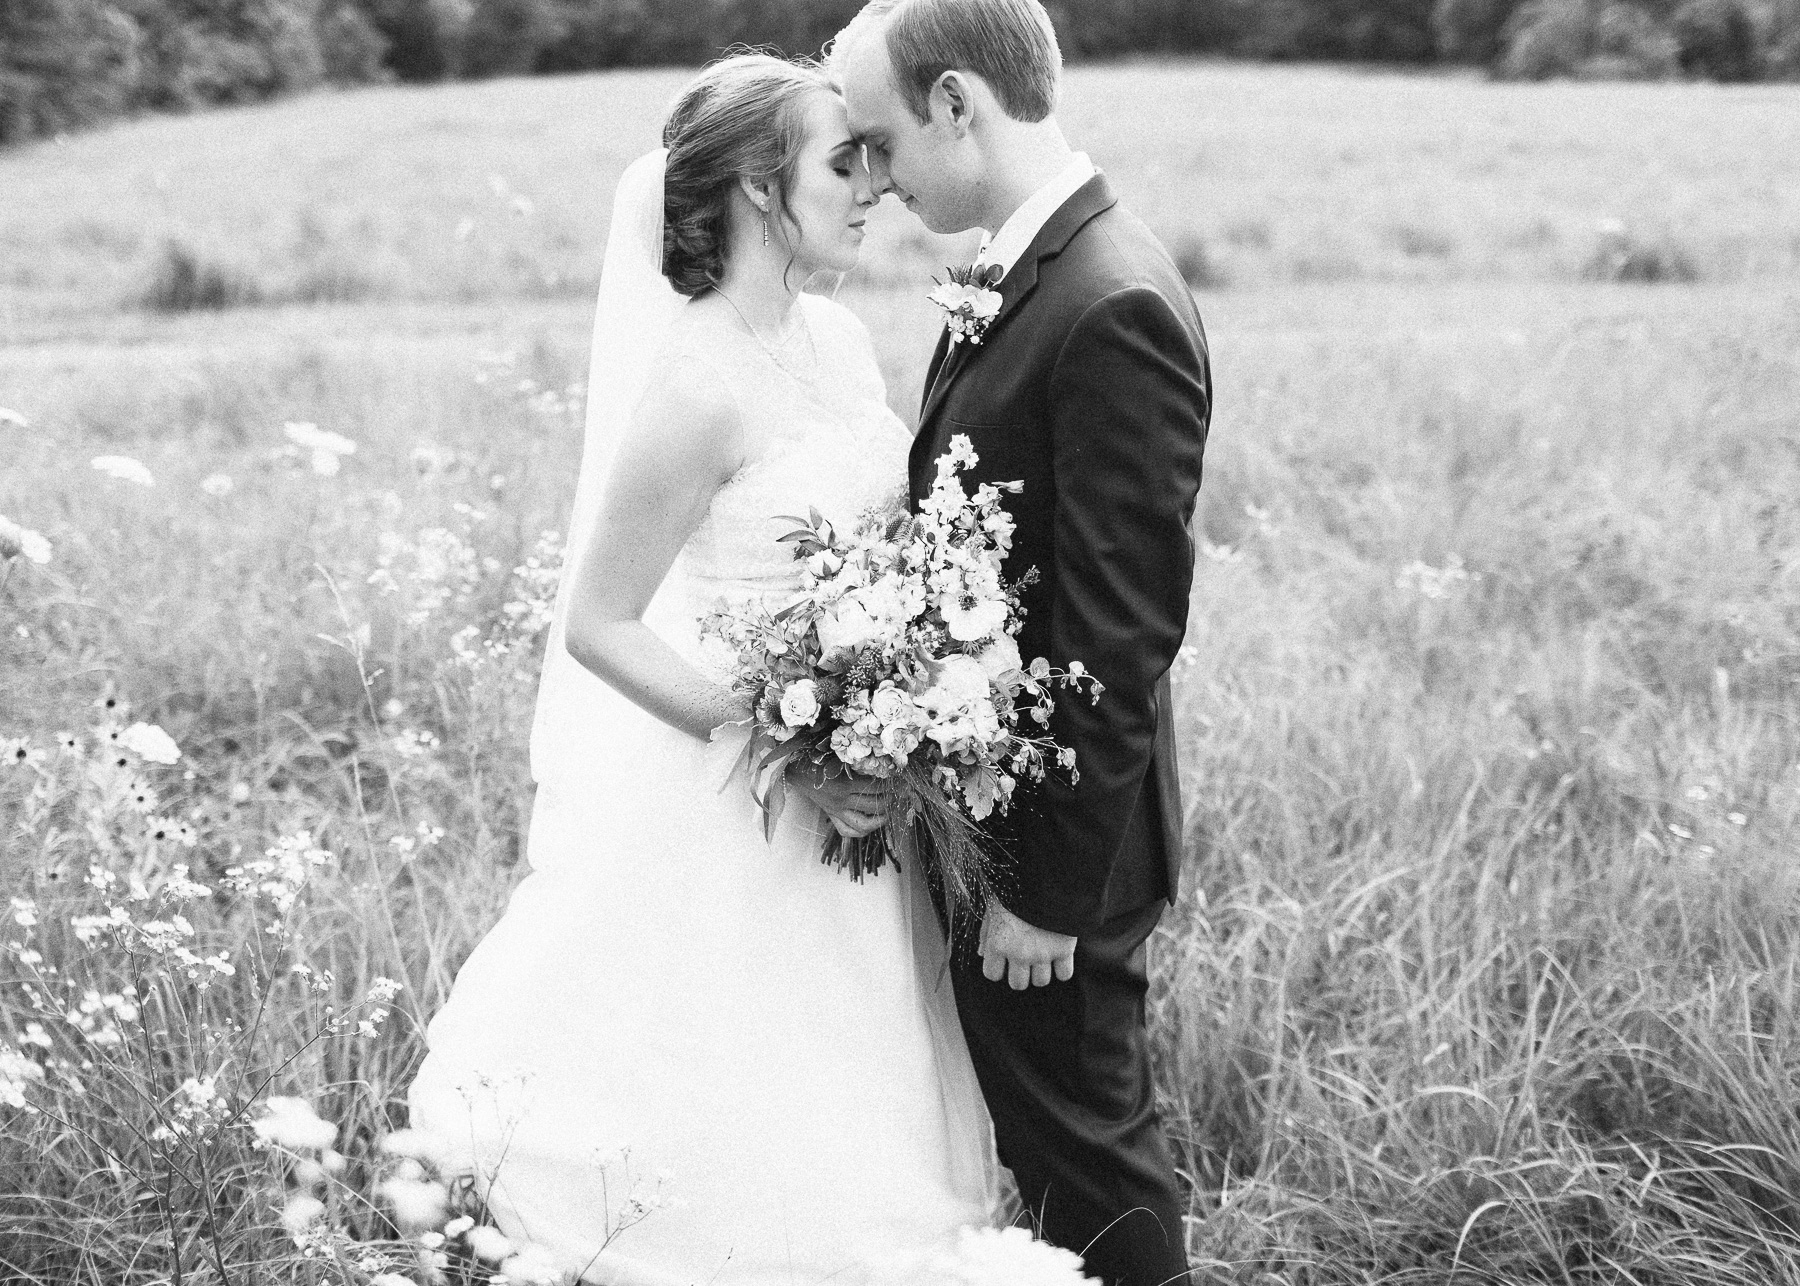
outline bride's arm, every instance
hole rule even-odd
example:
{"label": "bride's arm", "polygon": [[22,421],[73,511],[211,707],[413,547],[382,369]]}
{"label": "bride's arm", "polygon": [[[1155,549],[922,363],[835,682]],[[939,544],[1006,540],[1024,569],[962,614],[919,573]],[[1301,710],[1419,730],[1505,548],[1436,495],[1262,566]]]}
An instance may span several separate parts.
{"label": "bride's arm", "polygon": [[625,441],[620,445],[571,597],[566,629],[568,651],[581,665],[657,718],[703,741],[717,726],[750,716],[749,701],[703,675],[643,623],[642,616],[685,542],[703,519],[716,491],[742,466],[744,447],[737,413],[727,394],[709,380],[680,377],[670,365],[653,378]]}

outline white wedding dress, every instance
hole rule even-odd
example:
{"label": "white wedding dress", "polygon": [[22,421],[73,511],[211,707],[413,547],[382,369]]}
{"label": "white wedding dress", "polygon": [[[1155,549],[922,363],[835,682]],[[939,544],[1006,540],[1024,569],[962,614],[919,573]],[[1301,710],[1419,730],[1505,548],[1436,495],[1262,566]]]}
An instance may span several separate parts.
{"label": "white wedding dress", "polygon": [[[744,780],[729,773],[745,737],[739,730],[706,744],[663,724],[572,666],[554,630],[533,749],[539,789],[527,848],[532,871],[465,965],[428,1034],[429,1053],[410,1091],[412,1124],[453,1145],[455,1167],[474,1171],[504,1232],[550,1249],[564,1266],[607,1286],[856,1283],[878,1264],[995,1220],[998,1189],[991,1130],[953,1008],[943,940],[913,863],[858,883],[819,861],[827,823],[803,800],[790,801],[770,842]],[[799,582],[776,516],[817,508],[836,524],[903,503],[909,435],[889,410],[866,331],[842,306],[804,295],[804,328],[777,359],[725,313],[674,303],[655,361],[726,391],[736,404],[748,455],[683,548],[645,620],[680,653],[718,677],[717,660],[699,644],[696,619],[722,599],[786,599]]]}

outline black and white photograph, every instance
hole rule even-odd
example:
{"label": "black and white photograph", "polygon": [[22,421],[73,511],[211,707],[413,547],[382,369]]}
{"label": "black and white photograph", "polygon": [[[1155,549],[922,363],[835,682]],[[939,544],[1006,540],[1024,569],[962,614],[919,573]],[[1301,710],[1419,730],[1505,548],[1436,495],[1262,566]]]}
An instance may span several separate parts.
{"label": "black and white photograph", "polygon": [[0,0],[0,1284],[78,1286],[1800,1286],[1800,0]]}

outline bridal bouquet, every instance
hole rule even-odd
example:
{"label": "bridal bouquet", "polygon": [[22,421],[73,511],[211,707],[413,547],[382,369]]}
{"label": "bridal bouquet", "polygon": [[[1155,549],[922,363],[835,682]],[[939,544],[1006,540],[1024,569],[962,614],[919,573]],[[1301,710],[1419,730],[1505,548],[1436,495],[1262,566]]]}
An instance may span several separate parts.
{"label": "bridal bouquet", "polygon": [[917,516],[868,517],[846,534],[814,512],[781,538],[804,564],[803,591],[784,607],[719,608],[704,618],[701,631],[736,654],[733,687],[754,702],[753,731],[745,753],[769,831],[782,809],[782,770],[792,763],[830,764],[889,784],[888,823],[869,837],[847,839],[833,833],[823,858],[859,879],[894,861],[903,835],[917,834],[949,900],[959,907],[981,907],[992,889],[989,859],[980,842],[980,822],[1007,811],[1019,781],[1036,782],[1053,763],[1078,780],[1074,750],[1060,747],[1046,731],[1057,688],[1083,690],[1096,702],[1104,689],[1076,660],[1055,671],[1043,657],[1024,664],[1014,638],[1024,622],[1019,591],[1036,580],[1035,568],[1010,582],[1001,574],[1015,528],[1000,496],[1021,491],[1023,483],[981,484],[970,494],[958,474],[978,462],[970,440],[959,434],[939,462],[932,489]]}

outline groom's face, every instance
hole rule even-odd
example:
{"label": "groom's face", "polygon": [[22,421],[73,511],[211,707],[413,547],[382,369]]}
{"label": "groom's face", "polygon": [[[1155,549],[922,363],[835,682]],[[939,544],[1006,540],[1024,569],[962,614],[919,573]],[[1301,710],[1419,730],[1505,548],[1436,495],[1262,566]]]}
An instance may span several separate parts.
{"label": "groom's face", "polygon": [[865,144],[871,182],[877,196],[891,192],[934,233],[957,233],[978,225],[979,216],[970,199],[973,189],[964,172],[971,163],[967,137],[960,137],[933,102],[931,119],[920,122],[896,87],[884,37],[879,31],[867,34],[850,52],[843,74],[844,101],[851,130]]}

